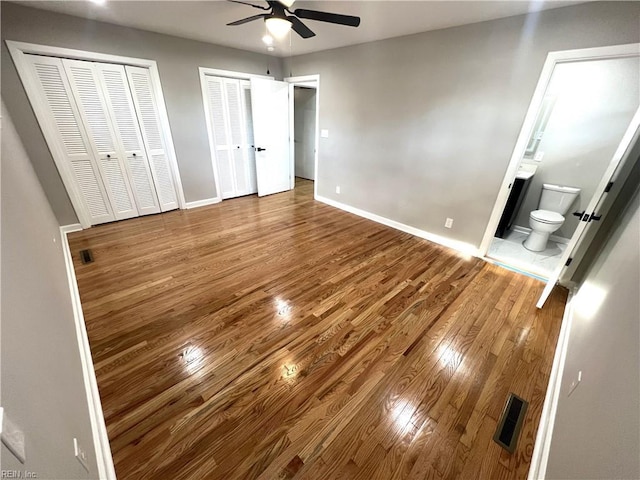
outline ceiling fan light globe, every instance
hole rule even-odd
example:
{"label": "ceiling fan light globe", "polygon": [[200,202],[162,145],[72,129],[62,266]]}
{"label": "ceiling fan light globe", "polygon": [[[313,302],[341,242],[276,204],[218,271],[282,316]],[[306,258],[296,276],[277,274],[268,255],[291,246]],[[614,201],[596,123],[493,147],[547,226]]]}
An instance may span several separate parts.
{"label": "ceiling fan light globe", "polygon": [[282,39],[288,34],[291,29],[292,25],[290,21],[282,18],[274,17],[270,17],[265,20],[266,27],[270,34],[277,39]]}

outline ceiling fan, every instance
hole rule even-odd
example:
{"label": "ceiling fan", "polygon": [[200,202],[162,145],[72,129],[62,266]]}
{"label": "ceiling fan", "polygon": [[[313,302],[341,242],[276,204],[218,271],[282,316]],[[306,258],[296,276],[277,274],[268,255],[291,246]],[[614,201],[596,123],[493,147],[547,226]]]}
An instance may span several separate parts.
{"label": "ceiling fan", "polygon": [[301,9],[289,10],[295,0],[266,0],[267,6],[258,5],[240,0],[227,0],[231,2],[250,6],[254,8],[266,11],[267,13],[252,16],[226,24],[229,26],[236,26],[260,19],[264,19],[267,28],[271,34],[277,38],[282,38],[291,28],[304,39],[314,37],[315,33],[302,22],[300,18],[319,21],[347,26],[358,27],[360,23],[360,17],[332,13],[313,10]]}

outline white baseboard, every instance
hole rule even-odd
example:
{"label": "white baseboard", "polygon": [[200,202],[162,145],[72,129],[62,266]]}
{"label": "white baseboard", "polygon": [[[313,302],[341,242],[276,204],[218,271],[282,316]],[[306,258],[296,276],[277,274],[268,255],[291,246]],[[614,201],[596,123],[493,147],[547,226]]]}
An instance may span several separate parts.
{"label": "white baseboard", "polygon": [[528,480],[542,480],[546,479],[546,473],[559,397],[561,391],[563,375],[573,315],[573,301],[575,297],[575,290],[570,290],[563,317],[549,380],[537,433],[528,476]]}
{"label": "white baseboard", "polygon": [[214,204],[221,202],[222,199],[219,197],[213,197],[215,198],[210,198],[186,203],[185,206],[186,209],[189,209],[201,207]]}
{"label": "white baseboard", "polygon": [[[516,225],[511,227],[511,229],[516,232],[526,234],[528,235],[531,231],[531,229],[526,227]],[[566,238],[553,235],[552,235],[548,238],[552,241],[563,244],[568,244],[570,240]]]}
{"label": "white baseboard", "polygon": [[467,243],[451,239],[427,232],[419,229],[357,208],[322,196],[316,195],[315,199],[323,203],[373,221],[427,240],[471,256],[478,256],[479,254],[477,247]]}
{"label": "white baseboard", "polygon": [[65,261],[79,349],[92,432],[99,479],[104,480],[116,480],[115,470],[102,408],[84,318],[70,249],[67,237],[68,232],[82,230],[80,224],[60,226],[62,248]]}
{"label": "white baseboard", "polygon": [[83,226],[79,223],[75,223],[77,224],[72,224],[61,226],[60,227],[61,234],[65,236],[66,239],[66,234],[74,232],[83,230]]}

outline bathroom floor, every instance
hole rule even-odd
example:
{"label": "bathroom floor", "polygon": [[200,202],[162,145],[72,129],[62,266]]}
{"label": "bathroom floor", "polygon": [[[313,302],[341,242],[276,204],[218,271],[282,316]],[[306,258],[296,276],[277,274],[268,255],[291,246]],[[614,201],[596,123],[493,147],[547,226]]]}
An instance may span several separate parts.
{"label": "bathroom floor", "polygon": [[557,265],[567,245],[549,240],[547,247],[543,252],[533,252],[526,249],[522,244],[528,234],[510,230],[504,238],[494,238],[489,250],[487,256],[496,260],[501,261],[510,266],[538,275],[545,277],[549,276]]}

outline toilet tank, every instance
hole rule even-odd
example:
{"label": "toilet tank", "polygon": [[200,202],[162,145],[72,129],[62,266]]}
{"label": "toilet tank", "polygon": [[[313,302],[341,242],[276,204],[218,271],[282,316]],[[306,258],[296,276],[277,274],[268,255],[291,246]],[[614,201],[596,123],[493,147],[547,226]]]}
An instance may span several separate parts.
{"label": "toilet tank", "polygon": [[539,209],[552,211],[565,215],[572,204],[581,191],[579,188],[564,186],[549,184],[543,184],[542,192],[539,205]]}

